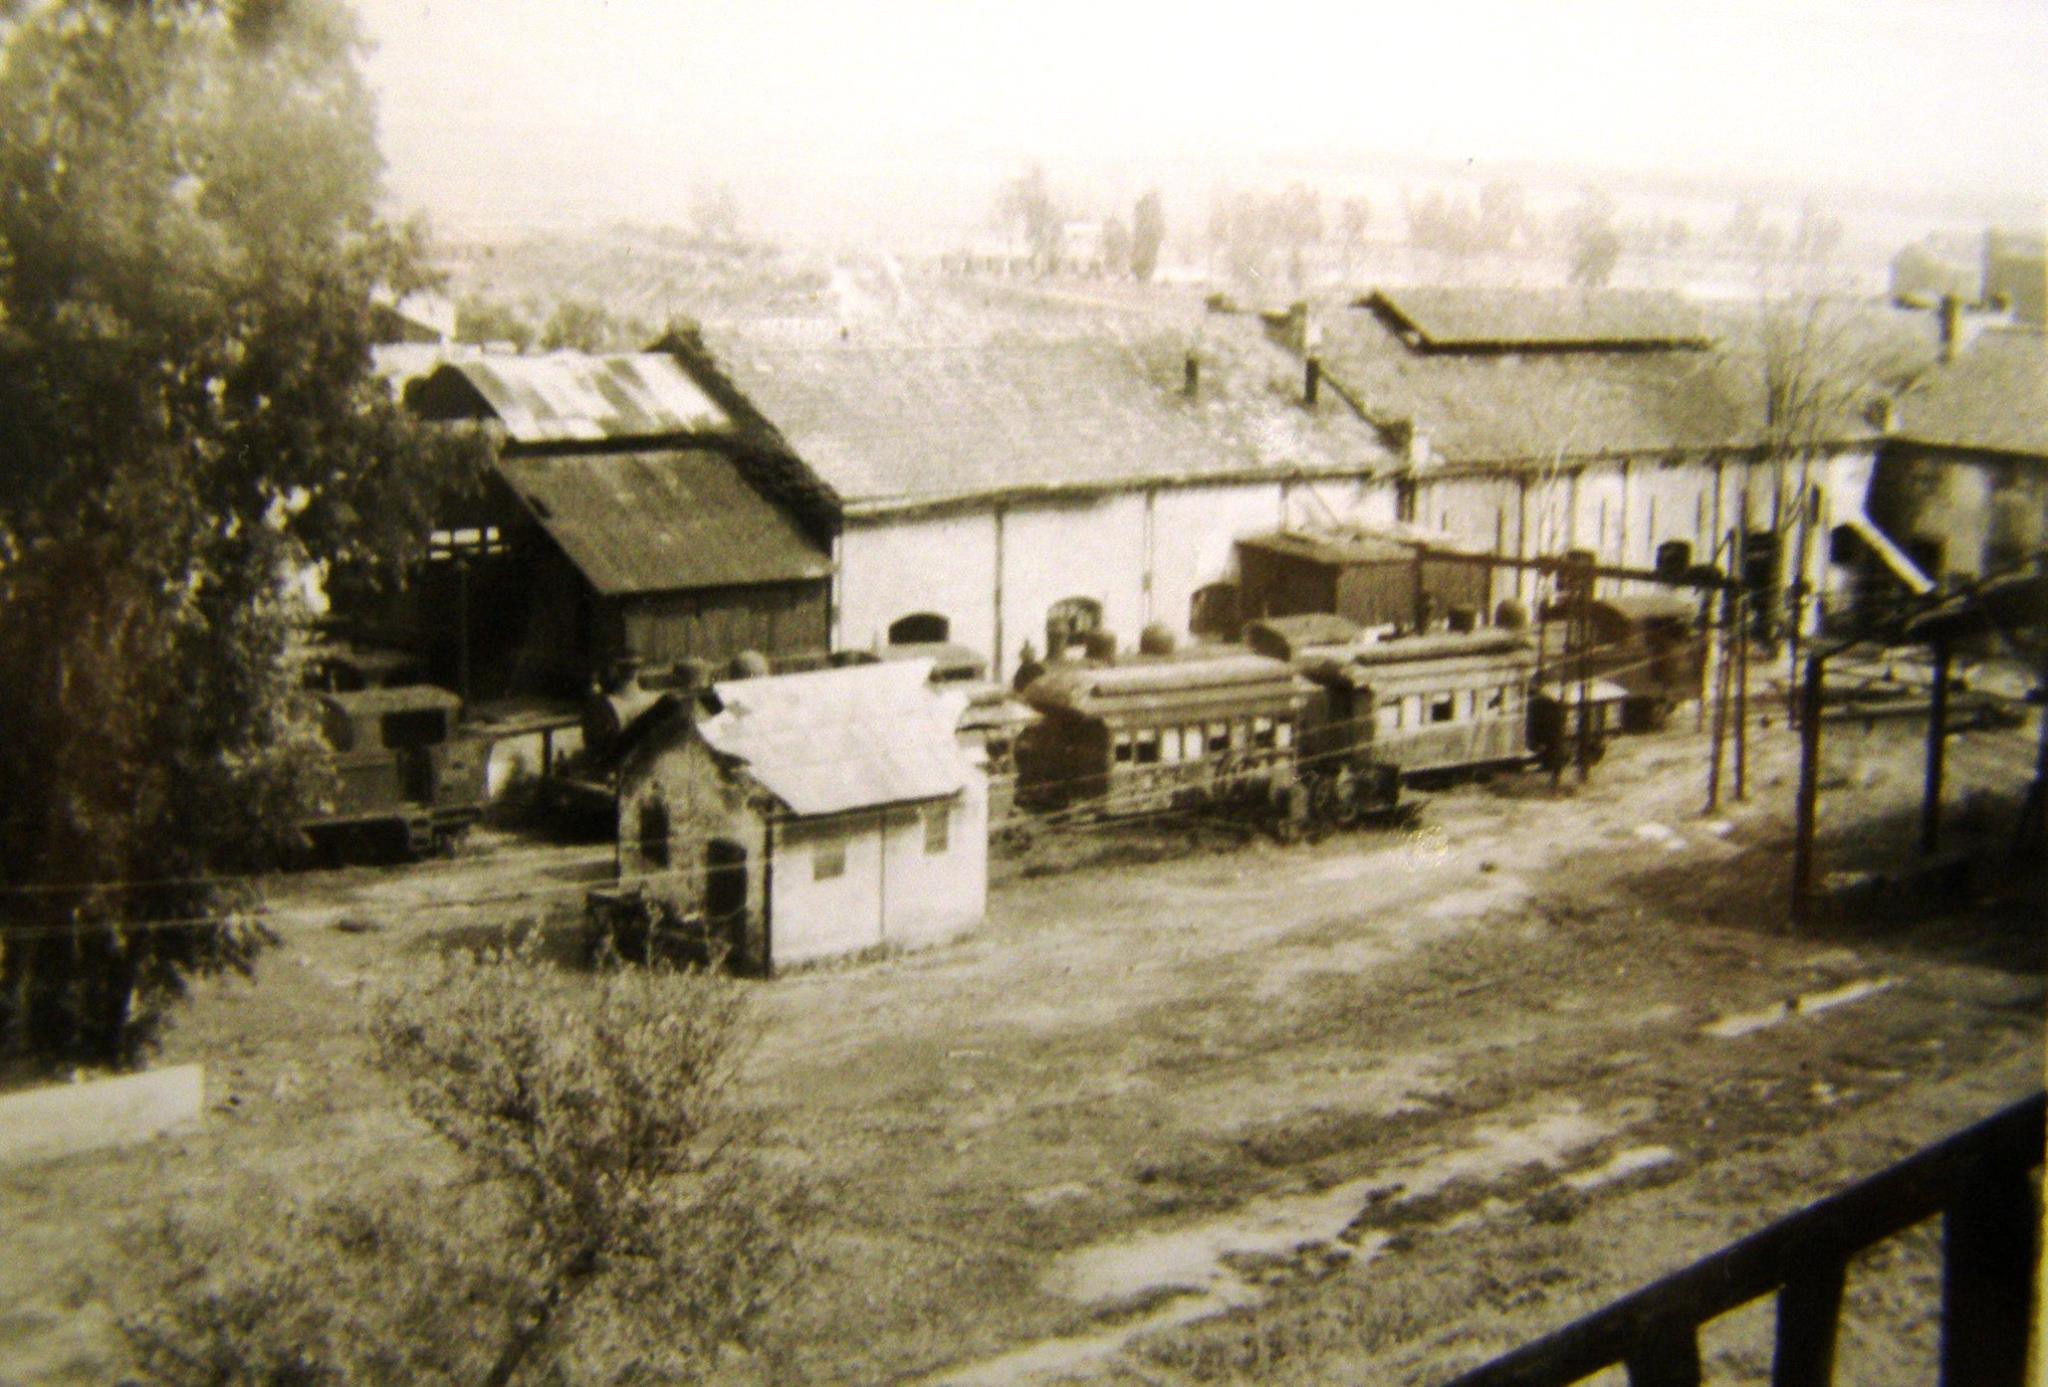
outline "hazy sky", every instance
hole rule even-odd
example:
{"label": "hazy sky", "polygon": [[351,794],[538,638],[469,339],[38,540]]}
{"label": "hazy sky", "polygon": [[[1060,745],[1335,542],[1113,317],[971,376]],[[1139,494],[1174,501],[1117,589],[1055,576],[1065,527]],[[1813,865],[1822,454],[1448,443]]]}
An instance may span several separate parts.
{"label": "hazy sky", "polygon": [[2048,0],[1783,0],[1779,3],[1488,0],[1212,5],[1195,0],[1002,3],[625,0],[355,0],[377,49],[370,59],[395,194],[448,217],[532,209],[679,216],[694,184],[731,179],[747,202],[824,208],[877,187],[907,199],[965,180],[979,187],[1031,156],[1096,175],[1202,159],[1246,169],[1271,156],[1322,160],[1339,151],[1380,151],[1443,159],[1579,161],[1610,168],[1860,182],[2038,196],[2048,178]]}

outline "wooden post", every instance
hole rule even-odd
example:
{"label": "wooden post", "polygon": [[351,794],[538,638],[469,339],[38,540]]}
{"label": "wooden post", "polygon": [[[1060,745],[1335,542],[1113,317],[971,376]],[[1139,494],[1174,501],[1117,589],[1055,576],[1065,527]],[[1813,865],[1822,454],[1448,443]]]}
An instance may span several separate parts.
{"label": "wooden post", "polygon": [[1795,932],[1803,932],[1811,925],[1820,744],[1824,670],[1822,657],[1809,657],[1800,696],[1802,715],[1800,721],[1801,759],[1795,805],[1795,833],[1792,890],[1792,924]]}
{"label": "wooden post", "polygon": [[1592,572],[1590,562],[1581,562],[1576,576],[1573,603],[1573,619],[1577,637],[1579,657],[1577,667],[1579,698],[1576,757],[1576,778],[1582,784],[1588,779],[1591,751],[1590,672]]}
{"label": "wooden post", "polygon": [[2025,1374],[2036,1264],[2035,1247],[2039,1217],[2030,1174],[2016,1165],[1972,1181],[1964,1197],[1945,1211],[1943,1218],[1943,1305],[1941,1322],[1940,1381],[1945,1384],[1981,1384],[1985,1387],[2021,1387]]}
{"label": "wooden post", "polygon": [[1920,845],[1923,854],[1931,855],[1938,850],[1952,647],[1947,636],[1937,636],[1933,645],[1934,668],[1926,746]]}
{"label": "wooden post", "polygon": [[1746,740],[1748,667],[1748,630],[1749,614],[1746,590],[1738,592],[1736,606],[1737,619],[1735,636],[1734,663],[1733,794],[1737,801],[1746,801]]}
{"label": "wooden post", "polygon": [[1832,1384],[1840,1308],[1845,1285],[1846,1265],[1837,1261],[1804,1270],[1789,1278],[1777,1296],[1774,1356],[1772,1366],[1772,1387],[1828,1387]]}
{"label": "wooden post", "polygon": [[1715,639],[1716,658],[1712,676],[1712,731],[1706,805],[1704,812],[1711,814],[1718,809],[1726,730],[1727,702],[1732,651],[1725,630],[1732,604],[1732,595],[1724,592],[1720,596],[1720,614],[1722,631]]}

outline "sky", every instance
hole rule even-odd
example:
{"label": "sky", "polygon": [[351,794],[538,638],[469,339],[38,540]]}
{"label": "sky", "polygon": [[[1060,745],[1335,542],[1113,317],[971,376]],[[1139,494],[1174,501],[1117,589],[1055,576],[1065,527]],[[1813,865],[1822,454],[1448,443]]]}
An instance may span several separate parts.
{"label": "sky", "polygon": [[2039,198],[2048,175],[2048,0],[1692,0],[1426,0],[1210,5],[1199,0],[1002,3],[929,0],[354,0],[375,48],[365,66],[381,98],[382,138],[396,200],[447,221],[599,215],[681,220],[694,187],[731,182],[745,207],[814,229],[879,215],[960,217],[1030,158],[1061,175],[1124,189],[1170,169],[1253,183],[1265,169],[1370,167],[1370,158],[1562,164],[1708,180],[1744,177]]}

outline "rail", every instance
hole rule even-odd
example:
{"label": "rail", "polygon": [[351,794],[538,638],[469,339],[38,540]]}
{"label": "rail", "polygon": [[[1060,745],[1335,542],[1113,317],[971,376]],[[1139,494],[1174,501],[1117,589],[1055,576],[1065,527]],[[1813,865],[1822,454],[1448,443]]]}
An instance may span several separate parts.
{"label": "rail", "polygon": [[1859,1252],[1937,1214],[1943,1217],[1940,1382],[1958,1387],[2022,1387],[2028,1356],[2039,1210],[2030,1171],[2042,1163],[2047,1097],[2040,1093],[1556,1331],[1455,1379],[1448,1387],[1561,1387],[1618,1364],[1626,1368],[1630,1387],[1696,1387],[1702,1381],[1698,1331],[1705,1322],[1770,1293],[1778,1296],[1772,1387],[1823,1387],[1833,1381],[1836,1337],[1849,1261]]}

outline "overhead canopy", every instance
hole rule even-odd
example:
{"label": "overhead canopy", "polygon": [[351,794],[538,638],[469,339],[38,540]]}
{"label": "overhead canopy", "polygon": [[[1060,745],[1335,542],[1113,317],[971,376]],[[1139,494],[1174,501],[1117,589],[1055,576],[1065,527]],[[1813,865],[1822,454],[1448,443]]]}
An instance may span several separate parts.
{"label": "overhead canopy", "polygon": [[499,474],[599,594],[615,595],[825,578],[830,572],[829,557],[792,518],[750,486],[729,457],[705,450],[500,457]]}
{"label": "overhead canopy", "polygon": [[698,723],[698,733],[714,751],[740,762],[749,776],[799,817],[835,814],[948,797],[963,789],[972,770],[954,735],[965,699],[931,688],[929,660],[905,660],[720,683],[713,687],[722,711]]}

